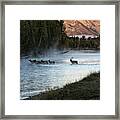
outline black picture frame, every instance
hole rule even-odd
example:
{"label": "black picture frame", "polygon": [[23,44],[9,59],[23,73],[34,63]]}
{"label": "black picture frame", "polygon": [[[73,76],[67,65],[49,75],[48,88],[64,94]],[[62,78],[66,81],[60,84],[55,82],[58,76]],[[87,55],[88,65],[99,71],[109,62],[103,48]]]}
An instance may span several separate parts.
{"label": "black picture frame", "polygon": [[[71,0],[67,1],[59,1],[55,0],[57,1],[2,1],[1,4],[1,47],[0,45],[1,51],[0,57],[1,62],[0,67],[1,71],[0,78],[0,87],[1,85],[0,94],[0,110],[1,108],[0,117],[2,119],[117,119],[115,120],[119,119],[119,99],[120,101],[119,94],[119,27],[120,27],[119,23],[119,18],[120,10],[119,12],[120,5],[119,1],[115,0],[107,0],[91,1],[83,0],[85,1],[79,0],[75,1]],[[5,5],[115,5],[116,9],[115,7],[115,64],[116,62],[115,67],[115,115],[5,115]]]}

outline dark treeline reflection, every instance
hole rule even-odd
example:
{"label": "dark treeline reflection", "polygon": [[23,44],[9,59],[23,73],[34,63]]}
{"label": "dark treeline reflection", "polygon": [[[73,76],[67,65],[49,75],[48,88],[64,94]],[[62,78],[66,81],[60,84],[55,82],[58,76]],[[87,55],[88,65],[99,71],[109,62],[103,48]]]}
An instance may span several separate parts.
{"label": "dark treeline reflection", "polygon": [[46,51],[50,49],[69,49],[67,48],[74,49],[99,49],[100,43],[100,37],[94,38],[90,38],[90,36],[87,40],[84,35],[82,38],[74,37],[68,37],[64,31],[65,31],[65,28],[63,24],[65,22],[62,20],[26,20],[21,20],[20,23],[20,45],[21,55],[31,53],[31,52],[35,54],[40,53],[44,51]]}

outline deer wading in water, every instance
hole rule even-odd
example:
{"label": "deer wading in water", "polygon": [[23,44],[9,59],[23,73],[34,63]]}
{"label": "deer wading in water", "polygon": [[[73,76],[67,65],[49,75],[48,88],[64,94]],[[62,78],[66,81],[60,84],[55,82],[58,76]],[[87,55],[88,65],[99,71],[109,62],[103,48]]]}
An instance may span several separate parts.
{"label": "deer wading in water", "polygon": [[72,61],[73,57],[71,57],[70,62],[73,64],[78,64],[78,61],[73,60]]}

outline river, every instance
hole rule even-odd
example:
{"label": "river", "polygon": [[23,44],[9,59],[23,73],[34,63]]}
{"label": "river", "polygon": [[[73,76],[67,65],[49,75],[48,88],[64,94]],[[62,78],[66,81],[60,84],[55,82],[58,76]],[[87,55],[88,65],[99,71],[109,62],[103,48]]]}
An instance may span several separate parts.
{"label": "river", "polygon": [[[100,53],[99,51],[89,50],[72,50],[65,52],[66,53],[59,51],[51,51],[43,55],[37,56],[39,57],[34,58],[30,56],[25,57],[21,57],[20,62],[20,98],[23,99],[28,97],[29,96],[37,95],[38,94],[43,91],[49,90],[51,88],[55,88],[62,87],[66,84],[74,82],[80,80],[89,74],[93,72],[101,71],[100,70]],[[33,64],[29,62],[29,59],[44,60],[54,60],[55,62],[55,64]],[[77,60],[79,64],[74,65],[70,63],[70,59],[72,56],[74,60]]]}

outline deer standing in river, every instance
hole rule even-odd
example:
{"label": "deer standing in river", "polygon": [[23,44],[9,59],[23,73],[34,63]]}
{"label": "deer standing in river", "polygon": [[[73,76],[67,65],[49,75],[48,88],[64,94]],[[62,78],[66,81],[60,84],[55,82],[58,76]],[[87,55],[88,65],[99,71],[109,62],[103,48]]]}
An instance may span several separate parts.
{"label": "deer standing in river", "polygon": [[78,61],[72,60],[73,58],[73,56],[70,60],[71,63],[74,64],[78,64]]}

